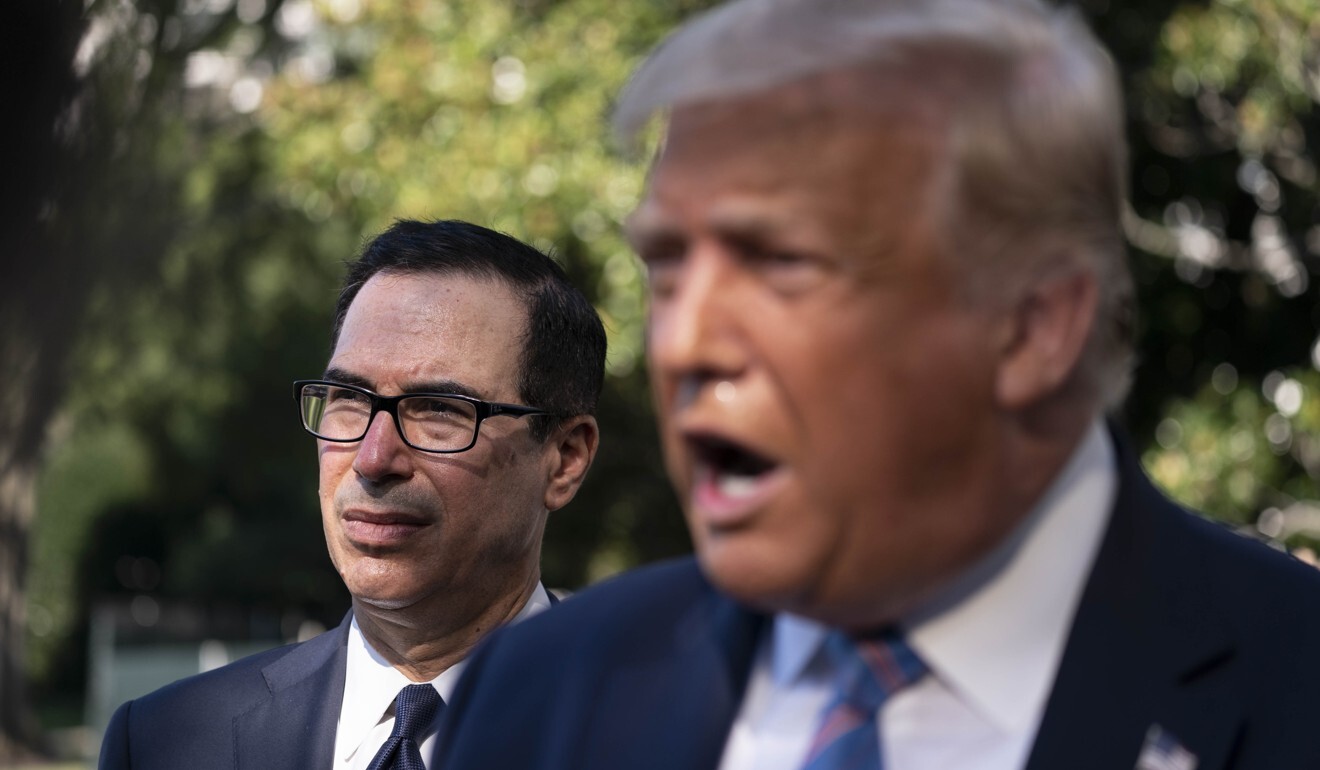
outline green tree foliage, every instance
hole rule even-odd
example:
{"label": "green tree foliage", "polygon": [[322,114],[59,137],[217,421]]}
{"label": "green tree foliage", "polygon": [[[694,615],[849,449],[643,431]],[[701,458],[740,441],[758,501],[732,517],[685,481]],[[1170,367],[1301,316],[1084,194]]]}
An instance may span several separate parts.
{"label": "green tree foliage", "polygon": [[1320,498],[1316,481],[1320,474],[1320,377],[1313,369],[1271,373],[1263,383],[1241,383],[1232,365],[1222,364],[1197,396],[1174,404],[1155,430],[1156,441],[1146,455],[1146,464],[1179,501],[1231,523],[1254,524],[1262,513],[1261,527],[1270,535],[1297,534],[1313,526],[1309,512]]}
{"label": "green tree foliage", "polygon": [[[1320,531],[1292,515],[1296,527],[1278,528],[1280,510],[1299,513],[1320,496],[1312,438],[1317,427],[1311,411],[1319,394],[1313,370],[1320,362],[1320,310],[1314,278],[1320,254],[1320,201],[1317,197],[1316,150],[1320,137],[1315,108],[1320,98],[1320,4],[1312,0],[1217,0],[1209,3],[1172,5],[1143,58],[1148,65],[1129,70],[1127,94],[1133,148],[1132,213],[1127,222],[1144,315],[1136,389],[1126,411],[1138,436],[1157,438],[1144,457],[1155,478],[1185,503],[1232,522],[1250,526],[1266,511],[1263,531],[1291,536],[1296,544],[1315,541]],[[1121,26],[1124,12],[1110,17]]]}
{"label": "green tree foliage", "polygon": [[[54,383],[69,383],[39,427],[49,435],[33,536],[29,595],[30,667],[43,698],[75,697],[83,687],[87,614],[93,600],[147,594],[211,605],[240,603],[335,621],[348,603],[320,537],[313,442],[297,426],[288,382],[319,373],[327,358],[329,319],[344,261],[395,217],[471,219],[550,249],[601,310],[611,339],[601,455],[577,501],[550,519],[544,563],[548,583],[573,589],[618,569],[687,549],[687,534],[660,469],[642,356],[642,280],[618,226],[641,191],[644,159],[622,156],[606,132],[611,101],[635,64],[675,23],[710,3],[702,0],[97,0],[82,21],[84,86],[99,98],[79,129],[103,148],[81,194],[63,197],[58,231],[79,240],[87,302],[67,336],[73,355]],[[1135,391],[1123,415],[1157,478],[1183,500],[1234,523],[1253,524],[1264,510],[1270,533],[1297,538],[1316,490],[1320,389],[1312,364],[1320,313],[1313,279],[1320,245],[1315,168],[1320,8],[1315,0],[1219,0],[1197,3],[1084,0],[1081,6],[1124,69],[1132,146],[1132,208],[1127,223],[1144,314]],[[40,344],[39,328],[22,338]]]}

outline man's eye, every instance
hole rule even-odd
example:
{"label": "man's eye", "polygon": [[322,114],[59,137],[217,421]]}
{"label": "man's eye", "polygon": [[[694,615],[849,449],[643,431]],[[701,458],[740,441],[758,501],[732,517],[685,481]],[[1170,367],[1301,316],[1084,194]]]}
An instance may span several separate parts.
{"label": "man's eye", "polygon": [[784,251],[775,251],[771,250],[763,253],[760,257],[763,262],[774,267],[792,267],[805,264],[809,262],[806,256],[794,252]]}
{"label": "man's eye", "polygon": [[649,267],[646,275],[648,292],[653,299],[663,299],[672,295],[677,285],[678,279],[678,269],[676,265],[665,265],[653,268]]}
{"label": "man's eye", "polygon": [[753,237],[733,238],[731,244],[744,261],[755,267],[771,267],[792,266],[809,261],[807,255],[790,249],[783,248]]}
{"label": "man's eye", "polygon": [[675,250],[664,250],[644,252],[641,257],[645,270],[645,274],[648,291],[653,298],[663,298],[669,296],[673,291],[677,283],[682,261],[682,252]]}
{"label": "man's eye", "polygon": [[433,414],[443,414],[456,411],[454,405],[450,402],[446,400],[435,399],[431,399],[424,402],[423,406],[426,411]]}
{"label": "man's eye", "polygon": [[351,403],[360,402],[365,403],[368,399],[366,395],[355,391],[336,389],[332,389],[329,395],[329,400],[338,403]]}
{"label": "man's eye", "polygon": [[762,277],[768,285],[783,293],[794,294],[811,288],[826,272],[826,262],[807,252],[778,248],[767,244],[746,243],[740,245],[740,252],[745,265]]}

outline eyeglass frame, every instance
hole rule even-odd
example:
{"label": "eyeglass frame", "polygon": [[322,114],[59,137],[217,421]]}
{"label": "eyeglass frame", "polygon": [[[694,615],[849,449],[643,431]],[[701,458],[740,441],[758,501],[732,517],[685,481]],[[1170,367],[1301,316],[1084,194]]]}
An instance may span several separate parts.
{"label": "eyeglass frame", "polygon": [[[377,414],[383,411],[390,416],[400,439],[411,449],[432,454],[452,454],[468,451],[475,446],[480,434],[480,426],[487,418],[502,415],[517,417],[555,414],[547,410],[523,405],[486,401],[462,394],[433,392],[404,393],[397,396],[383,396],[363,387],[334,381],[312,379],[293,381],[293,397],[299,408],[300,422],[304,430],[318,439],[335,443],[352,443],[360,441],[366,437]],[[475,408],[476,414],[471,441],[468,445],[458,449],[427,449],[413,444],[404,433],[398,411],[398,404],[406,399],[415,397],[445,398],[467,402]],[[308,385],[325,385],[353,391],[367,396],[370,400],[370,412],[361,435],[352,439],[339,439],[322,436],[308,427],[302,408],[302,391]]]}

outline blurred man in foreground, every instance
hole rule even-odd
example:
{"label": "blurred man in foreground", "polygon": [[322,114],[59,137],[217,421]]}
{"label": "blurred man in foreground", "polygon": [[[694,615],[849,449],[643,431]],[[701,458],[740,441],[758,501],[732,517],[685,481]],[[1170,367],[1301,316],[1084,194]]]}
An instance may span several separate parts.
{"label": "blurred man in foreground", "polygon": [[1129,375],[1132,292],[1120,226],[1126,162],[1120,94],[1110,60],[1075,15],[1029,0],[741,0],[705,15],[669,39],[637,73],[617,112],[626,133],[657,109],[668,110],[667,133],[628,231],[650,275],[649,362],[669,474],[683,503],[699,558],[646,569],[580,595],[562,611],[499,634],[478,654],[456,696],[440,754],[446,768],[890,768],[1294,768],[1320,766],[1320,669],[1310,660],[1320,640],[1320,573],[1183,511],[1159,495],[1101,416],[1122,397]]}
{"label": "blurred man in foreground", "polygon": [[338,628],[307,642],[254,656],[126,703],[113,716],[100,757],[102,768],[308,768],[421,770],[434,742],[435,725],[469,652],[490,630],[543,609],[555,601],[540,583],[540,545],[548,513],[570,502],[585,477],[599,443],[594,413],[603,377],[605,337],[598,314],[549,257],[509,237],[464,222],[399,222],[371,242],[349,270],[336,314],[331,358],[322,379],[293,385],[305,430],[318,438],[323,528],[331,558],[352,596],[352,610]]}

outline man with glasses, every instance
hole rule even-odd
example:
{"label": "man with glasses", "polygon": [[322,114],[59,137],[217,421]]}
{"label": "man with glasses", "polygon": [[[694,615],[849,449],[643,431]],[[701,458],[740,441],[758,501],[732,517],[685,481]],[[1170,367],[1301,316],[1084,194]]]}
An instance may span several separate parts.
{"label": "man with glasses", "polygon": [[317,438],[323,528],[330,556],[352,596],[352,611],[338,628],[305,643],[262,653],[126,703],[113,716],[100,757],[103,768],[230,768],[421,769],[434,741],[435,725],[469,652],[490,630],[545,608],[555,601],[539,582],[540,545],[547,515],[573,499],[599,445],[594,413],[603,378],[605,335],[598,314],[550,258],[511,238],[465,222],[399,222],[369,243],[349,269],[335,316],[330,362],[320,379],[296,381],[293,391],[304,429]]}
{"label": "man with glasses", "polygon": [[[448,713],[441,755],[446,767],[557,770],[932,770],[1191,770],[1320,768],[1320,571],[1181,510],[1155,489],[1104,413],[1120,402],[1130,374],[1133,287],[1124,260],[1125,120],[1114,65],[1074,12],[1040,0],[736,0],[703,15],[658,47],[620,98],[616,120],[627,133],[664,110],[666,130],[628,234],[649,272],[648,360],[667,468],[686,514],[698,558],[645,569],[580,594],[567,607],[499,634],[476,655]],[[552,650],[554,668],[533,665]]]}

